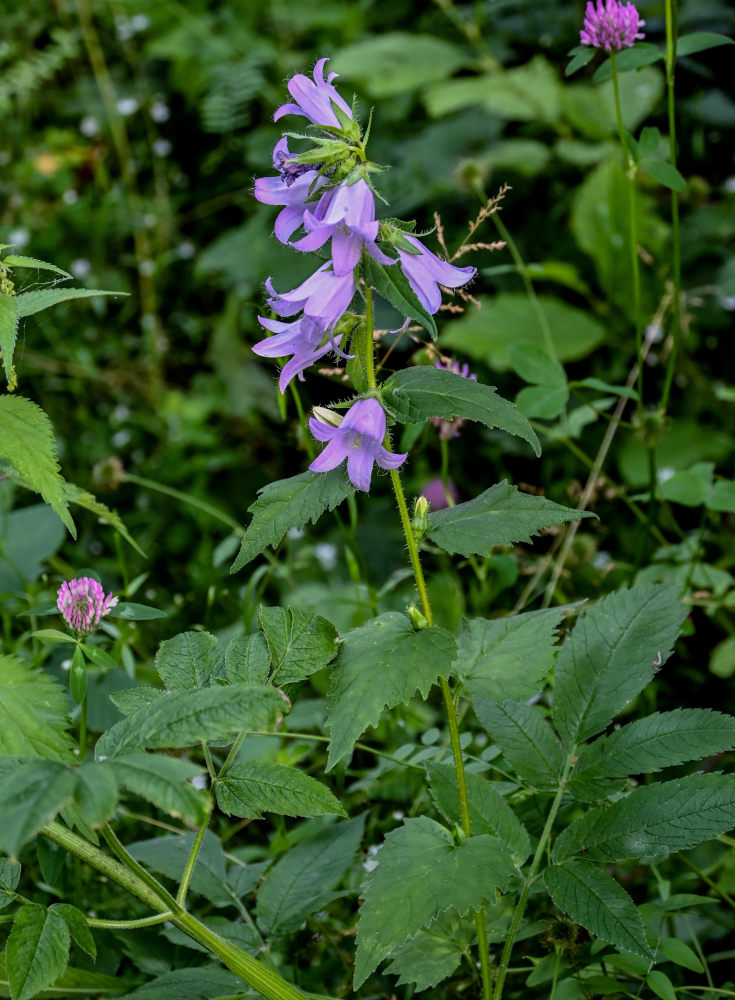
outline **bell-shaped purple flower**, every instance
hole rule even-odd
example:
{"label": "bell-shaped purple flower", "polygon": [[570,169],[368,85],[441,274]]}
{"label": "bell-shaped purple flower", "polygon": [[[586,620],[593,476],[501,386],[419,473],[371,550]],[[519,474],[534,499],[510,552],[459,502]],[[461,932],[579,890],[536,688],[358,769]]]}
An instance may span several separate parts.
{"label": "bell-shaped purple flower", "polygon": [[294,114],[306,117],[312,124],[341,128],[340,122],[332,107],[334,102],[348,118],[352,118],[352,111],[331,82],[339,74],[331,73],[324,80],[324,66],[328,59],[324,58],[318,60],[314,68],[313,81],[303,74],[297,74],[288,81],[288,90],[295,103],[287,103],[278,108],[274,115],[274,122],[287,114]]}
{"label": "bell-shaped purple flower", "polygon": [[255,182],[254,193],[256,199],[265,204],[285,206],[277,217],[274,229],[276,237],[283,243],[287,243],[294,231],[302,224],[309,196],[326,182],[312,166],[288,163],[289,152],[286,137],[279,141],[274,150],[273,159],[274,166],[279,172],[279,176],[258,178]]}
{"label": "bell-shaped purple flower", "polygon": [[327,340],[325,344],[321,343],[325,334],[313,323],[302,318],[290,323],[258,317],[259,322],[264,328],[273,332],[274,336],[268,337],[255,344],[252,349],[257,354],[263,357],[276,358],[293,355],[283,368],[279,380],[280,393],[284,394],[289,383],[295,375],[302,381],[304,370],[338,347],[342,339],[341,335]]}
{"label": "bell-shaped purple flower", "polygon": [[311,432],[317,440],[328,442],[327,446],[309,466],[312,471],[325,472],[335,468],[346,459],[348,478],[358,490],[369,491],[374,463],[385,470],[396,469],[405,461],[407,454],[393,454],[383,446],[386,430],[386,417],[381,405],[376,399],[357,399],[337,428],[312,417],[309,422]]}
{"label": "bell-shaped purple flower", "polygon": [[305,210],[303,220],[307,235],[292,245],[297,249],[308,252],[317,250],[331,237],[332,262],[335,275],[343,275],[354,270],[358,263],[364,246],[379,263],[389,265],[395,263],[395,259],[389,257],[378,248],[375,242],[379,225],[375,218],[375,204],[373,194],[365,180],[361,178],[352,184],[342,184],[324,193],[314,211]]}
{"label": "bell-shaped purple flower", "polygon": [[281,294],[274,290],[270,277],[266,282],[266,288],[270,296],[268,303],[272,310],[279,316],[291,316],[303,309],[303,330],[311,335],[313,325],[322,333],[331,330],[349,306],[355,291],[355,280],[352,270],[343,276],[335,274],[329,261],[321,266],[296,289]]}
{"label": "bell-shaped purple flower", "polygon": [[476,268],[471,266],[462,268],[457,267],[441,259],[426,248],[417,237],[404,233],[402,237],[418,250],[418,253],[411,253],[396,246],[403,271],[422,305],[432,314],[439,310],[441,303],[441,293],[438,286],[442,285],[451,288],[457,288],[469,282],[476,273]]}
{"label": "bell-shaped purple flower", "polygon": [[603,49],[608,52],[612,50],[619,51],[626,47],[632,47],[637,39],[642,39],[645,35],[639,30],[646,24],[639,16],[637,9],[632,3],[623,3],[618,0],[598,0],[595,4],[589,0],[586,7],[584,26],[580,33],[581,43]]}

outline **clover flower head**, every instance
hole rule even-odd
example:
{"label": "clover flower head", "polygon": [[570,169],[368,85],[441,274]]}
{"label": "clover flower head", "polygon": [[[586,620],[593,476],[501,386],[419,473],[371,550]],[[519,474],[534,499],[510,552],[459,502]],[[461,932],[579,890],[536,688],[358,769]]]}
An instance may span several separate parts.
{"label": "clover flower head", "polygon": [[352,119],[352,111],[331,82],[339,74],[331,73],[324,80],[324,66],[329,59],[323,58],[318,60],[314,68],[313,81],[303,74],[297,74],[288,81],[288,90],[295,102],[287,103],[278,108],[274,115],[274,122],[287,114],[294,114],[306,117],[312,124],[340,128],[340,122],[333,108],[333,104],[337,105],[348,118]]}
{"label": "clover flower head", "polygon": [[105,595],[102,586],[93,578],[83,577],[62,584],[57,593],[57,606],[68,627],[80,636],[86,636],[97,628],[101,620],[118,602],[118,597],[111,594]]}
{"label": "clover flower head", "polygon": [[623,3],[618,0],[596,0],[595,4],[590,0],[586,7],[584,26],[580,33],[581,43],[608,51],[619,51],[627,47],[632,47],[637,39],[641,39],[645,36],[640,30],[645,24],[633,3]]}
{"label": "clover flower head", "polygon": [[402,238],[415,248],[415,252],[409,252],[396,245],[402,269],[412,288],[422,305],[432,314],[437,312],[441,304],[441,293],[439,285],[451,288],[457,288],[469,282],[476,273],[476,268],[470,267],[459,268],[440,258],[425,247],[417,237],[404,233]]}
{"label": "clover flower head", "polygon": [[385,470],[396,469],[407,459],[407,453],[397,454],[390,452],[383,446],[386,430],[386,419],[382,406],[375,398],[356,400],[338,427],[314,418],[309,419],[310,431],[317,440],[329,442],[325,448],[309,467],[313,471],[319,472],[332,470],[346,460],[349,479],[358,490],[369,491],[374,463]]}

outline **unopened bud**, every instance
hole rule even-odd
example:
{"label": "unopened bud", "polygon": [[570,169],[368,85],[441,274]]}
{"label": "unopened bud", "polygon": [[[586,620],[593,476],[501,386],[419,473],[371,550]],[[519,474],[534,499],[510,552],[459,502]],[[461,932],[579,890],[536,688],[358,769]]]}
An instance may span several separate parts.
{"label": "unopened bud", "polygon": [[421,630],[428,627],[428,621],[415,605],[411,605],[407,610],[408,615],[413,625],[416,630]]}
{"label": "unopened bud", "polygon": [[312,410],[314,417],[321,422],[333,426],[337,427],[341,424],[343,417],[331,410],[327,408],[319,406],[314,406]]}

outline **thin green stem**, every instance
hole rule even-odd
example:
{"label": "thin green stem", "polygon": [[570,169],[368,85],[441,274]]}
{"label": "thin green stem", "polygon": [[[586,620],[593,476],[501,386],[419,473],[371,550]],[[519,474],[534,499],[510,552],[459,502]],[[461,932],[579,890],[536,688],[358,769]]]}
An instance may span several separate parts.
{"label": "thin green stem", "polygon": [[206,502],[191,495],[140,476],[125,471],[124,481],[135,484],[150,490],[175,498],[192,507],[208,514],[230,527],[234,533],[240,537],[245,533],[240,524],[223,511]]}
{"label": "thin green stem", "polygon": [[171,919],[174,914],[170,911],[165,911],[154,916],[138,919],[122,920],[104,919],[88,917],[85,918],[89,927],[94,928],[120,930],[144,928],[165,922]]}
{"label": "thin green stem", "polygon": [[86,690],[81,702],[80,711],[79,736],[79,754],[80,762],[84,761],[86,755],[87,737],[87,728],[88,698]]}
{"label": "thin green stem", "polygon": [[186,863],[177,894],[176,900],[180,907],[184,908],[189,886],[203,841],[204,836],[209,826],[210,817],[208,815],[206,820],[198,830]]}
{"label": "thin green stem", "polygon": [[374,353],[374,318],[372,290],[366,282],[365,287],[365,295],[366,313],[365,317],[366,329],[366,356],[365,360],[366,366],[366,378],[370,389],[376,389],[376,383]]}
{"label": "thin green stem", "polygon": [[163,901],[166,909],[175,912],[179,911],[180,906],[170,893],[128,852],[111,827],[108,822],[101,827],[101,833],[110,848],[116,856],[119,862],[141,882],[145,884],[155,895]]}
{"label": "thin green stem", "polygon": [[[681,240],[679,214],[679,197],[677,191],[671,190],[672,243],[672,276],[674,288],[673,303],[672,343],[667,363],[664,386],[661,399],[661,409],[665,412],[668,406],[681,338],[680,300],[681,296]],[[673,167],[677,167],[677,153],[674,76],[675,72],[677,37],[677,14],[675,0],[666,0],[665,7],[666,33],[666,54],[665,58],[670,151],[670,160]]]}

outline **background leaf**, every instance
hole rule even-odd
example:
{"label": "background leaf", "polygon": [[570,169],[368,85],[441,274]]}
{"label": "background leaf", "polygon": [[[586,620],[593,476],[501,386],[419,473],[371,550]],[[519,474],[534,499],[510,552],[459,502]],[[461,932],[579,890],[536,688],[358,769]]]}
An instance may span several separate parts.
{"label": "background leaf", "polygon": [[250,818],[259,818],[263,811],[289,816],[308,817],[331,814],[346,815],[342,805],[327,788],[315,779],[293,767],[265,759],[234,764],[216,786],[216,796],[219,807],[229,815]]}
{"label": "background leaf", "polygon": [[216,637],[207,632],[186,631],[160,643],[154,663],[168,690],[182,690],[202,688],[225,679],[225,659],[224,652]]}
{"label": "background leaf", "polygon": [[4,756],[26,756],[33,755],[71,761],[73,742],[66,731],[70,725],[68,714],[71,704],[65,691],[52,679],[43,673],[34,671],[13,656],[0,656],[0,753]]}
{"label": "background leaf", "polygon": [[25,904],[17,913],[8,939],[6,954],[8,976],[13,1000],[29,1000],[60,977],[67,965],[70,941],[69,930],[60,912],[53,907],[48,909],[36,904]]}
{"label": "background leaf", "polygon": [[538,789],[554,790],[558,785],[564,764],[564,755],[551,727],[538,707],[506,699],[500,706],[480,698],[474,698],[473,706],[480,722],[493,741],[501,748],[504,757],[520,776]]}
{"label": "background leaf", "polygon": [[74,793],[76,782],[75,774],[61,761],[38,758],[0,758],[0,800],[3,804],[3,821],[0,827],[0,849],[12,856],[17,856],[21,847],[39,831],[41,827],[52,821],[63,807],[70,802]]}
{"label": "background leaf", "polygon": [[335,627],[323,617],[292,609],[261,607],[258,618],[270,651],[270,667],[271,681],[278,686],[302,680],[324,667],[337,653],[337,636]]}

